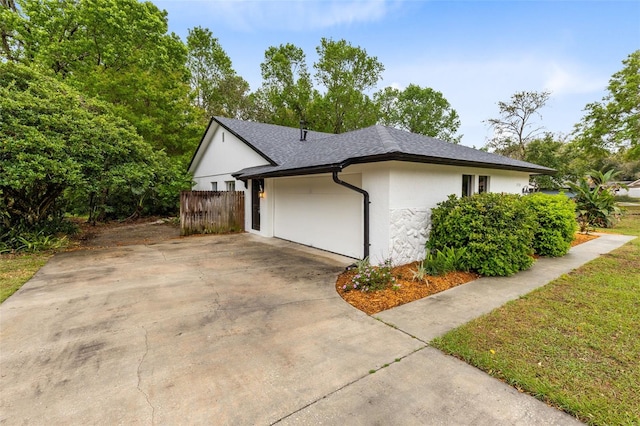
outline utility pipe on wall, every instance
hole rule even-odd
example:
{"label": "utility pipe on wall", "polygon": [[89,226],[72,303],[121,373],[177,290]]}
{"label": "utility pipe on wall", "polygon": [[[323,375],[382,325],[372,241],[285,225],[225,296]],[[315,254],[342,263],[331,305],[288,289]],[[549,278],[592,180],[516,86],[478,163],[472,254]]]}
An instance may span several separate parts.
{"label": "utility pipe on wall", "polygon": [[369,257],[370,240],[369,231],[369,204],[370,204],[368,192],[361,188],[355,186],[343,181],[338,178],[338,171],[333,171],[332,175],[334,182],[340,185],[357,192],[363,195],[364,199],[363,203],[364,213],[364,254],[363,258]]}

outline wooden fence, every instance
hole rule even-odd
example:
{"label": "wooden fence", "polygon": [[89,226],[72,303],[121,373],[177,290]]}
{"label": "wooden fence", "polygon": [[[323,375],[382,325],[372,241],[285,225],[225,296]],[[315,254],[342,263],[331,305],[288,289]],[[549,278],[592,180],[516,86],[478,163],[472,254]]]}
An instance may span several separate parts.
{"label": "wooden fence", "polygon": [[244,228],[245,211],[244,206],[244,192],[238,191],[182,191],[180,198],[180,214],[181,236],[189,235],[197,233],[219,233],[242,232]]}

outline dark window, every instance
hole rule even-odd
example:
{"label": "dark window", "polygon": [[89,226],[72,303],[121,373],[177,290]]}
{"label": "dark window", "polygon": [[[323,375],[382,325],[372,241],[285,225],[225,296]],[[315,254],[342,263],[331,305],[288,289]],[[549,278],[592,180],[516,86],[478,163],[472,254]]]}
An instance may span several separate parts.
{"label": "dark window", "polygon": [[211,182],[211,190],[214,191],[218,191],[217,182]]}
{"label": "dark window", "polygon": [[462,175],[462,196],[471,196],[473,193],[473,186],[474,176],[472,175]]}
{"label": "dark window", "polygon": [[229,191],[235,191],[235,181],[225,181],[226,185],[226,190]]}
{"label": "dark window", "polygon": [[478,193],[490,192],[489,191],[489,176],[479,176],[478,185]]}

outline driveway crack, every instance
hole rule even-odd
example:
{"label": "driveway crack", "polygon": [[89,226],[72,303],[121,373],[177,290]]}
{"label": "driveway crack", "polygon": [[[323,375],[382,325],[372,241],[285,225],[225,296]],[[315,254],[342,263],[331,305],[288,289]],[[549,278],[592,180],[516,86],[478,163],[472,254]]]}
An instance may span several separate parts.
{"label": "driveway crack", "polygon": [[145,351],[139,363],[137,370],[137,390],[144,395],[148,405],[151,409],[151,424],[155,424],[155,409],[150,400],[149,396],[141,387],[141,371],[142,365],[147,355],[149,350],[148,339],[148,333],[146,328],[143,325],[142,327],[145,333]]}
{"label": "driveway crack", "polygon": [[375,373],[395,363],[397,363],[410,356],[429,347],[426,345],[418,348],[403,356],[397,358],[393,361],[371,370],[367,374],[357,378],[354,380],[316,399],[288,414],[269,424],[272,426],[278,424],[300,412],[340,391],[357,383]]}
{"label": "driveway crack", "polygon": [[391,323],[385,321],[380,318],[372,316],[372,318],[384,324],[389,327],[394,329],[406,335],[423,343],[428,346],[431,344],[429,342],[422,339],[409,333],[395,325]]}

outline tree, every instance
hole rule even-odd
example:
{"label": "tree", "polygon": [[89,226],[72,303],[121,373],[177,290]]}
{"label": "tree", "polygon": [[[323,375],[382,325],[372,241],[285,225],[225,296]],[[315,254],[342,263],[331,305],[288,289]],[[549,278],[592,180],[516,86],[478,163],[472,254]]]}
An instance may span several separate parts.
{"label": "tree", "polygon": [[607,157],[610,153],[618,151],[629,159],[640,159],[640,49],[629,55],[623,62],[623,69],[613,74],[607,87],[608,93],[601,101],[588,104],[585,108],[586,113],[581,122],[577,124],[575,129],[576,137],[582,147],[594,157]]}
{"label": "tree", "polygon": [[17,7],[14,0],[0,0],[0,51],[2,54],[0,57],[4,59],[13,61],[17,59],[13,54],[20,49],[19,44],[15,37],[19,21],[19,17],[17,15]]}
{"label": "tree", "polygon": [[307,68],[305,55],[302,49],[289,43],[274,47],[269,47],[265,52],[265,58],[261,66],[263,84],[261,90],[264,101],[262,114],[265,122],[275,124],[296,127],[301,119],[306,122],[309,118],[308,113],[312,102],[318,95],[314,89],[309,72]]}
{"label": "tree", "polygon": [[542,126],[534,122],[535,116],[542,118],[539,110],[544,107],[550,96],[550,92],[521,91],[512,95],[509,102],[498,102],[500,117],[486,120],[494,130],[495,136],[487,143],[487,147],[497,153],[518,159],[524,159],[526,155],[527,145],[530,141],[540,136],[543,130]]}
{"label": "tree", "polygon": [[323,129],[315,128],[315,130],[323,130],[335,133],[341,133],[375,124],[376,112],[375,105],[365,93],[375,87],[381,79],[384,66],[375,56],[369,56],[363,48],[353,46],[345,40],[334,41],[330,39],[322,38],[320,45],[316,49],[319,57],[314,66],[316,71],[315,78],[326,90],[320,101],[316,106],[316,125],[325,127]]}
{"label": "tree", "polygon": [[528,143],[526,153],[524,160],[536,164],[557,170],[556,175],[538,175],[531,177],[539,189],[558,189],[566,187],[567,182],[573,182],[581,176],[583,176],[587,166],[582,162],[582,155],[580,151],[573,142],[567,142],[562,138],[548,132],[541,138],[537,138]]}
{"label": "tree", "polygon": [[[160,186],[170,181],[181,182],[181,175],[171,175],[166,155],[161,151],[154,151],[127,122],[113,114],[108,104],[90,98],[67,85],[19,64],[0,64],[0,204],[4,208],[3,227],[17,231],[47,228],[49,224],[59,222],[72,203],[82,203],[81,210],[93,220],[110,215],[129,215],[138,213],[147,206],[156,206],[167,201],[153,198],[162,191]],[[174,210],[177,199],[177,192],[173,197]],[[8,234],[0,231],[0,236]]]}
{"label": "tree", "polygon": [[412,132],[456,143],[460,142],[461,136],[454,136],[460,125],[459,116],[440,92],[428,87],[422,88],[416,84],[411,84],[403,90],[388,87],[375,94],[374,98],[380,109],[380,124],[395,127]]}
{"label": "tree", "polygon": [[192,151],[198,139],[200,128],[193,125],[197,116],[189,101],[189,75],[186,65],[187,49],[176,34],[168,34],[167,14],[151,3],[134,0],[94,0],[72,1],[44,0],[16,0],[16,8],[2,7],[3,57],[7,60],[23,63],[49,73],[91,97],[96,97],[115,105],[114,113],[132,123],[140,135],[158,149],[165,149],[172,154],[179,155]]}
{"label": "tree", "polygon": [[187,39],[187,46],[188,50],[187,65],[190,71],[191,83],[195,104],[205,112],[206,116],[220,115],[235,118],[240,117],[246,107],[246,97],[250,85],[234,71],[231,60],[210,30],[202,27],[196,27],[190,30]]}

